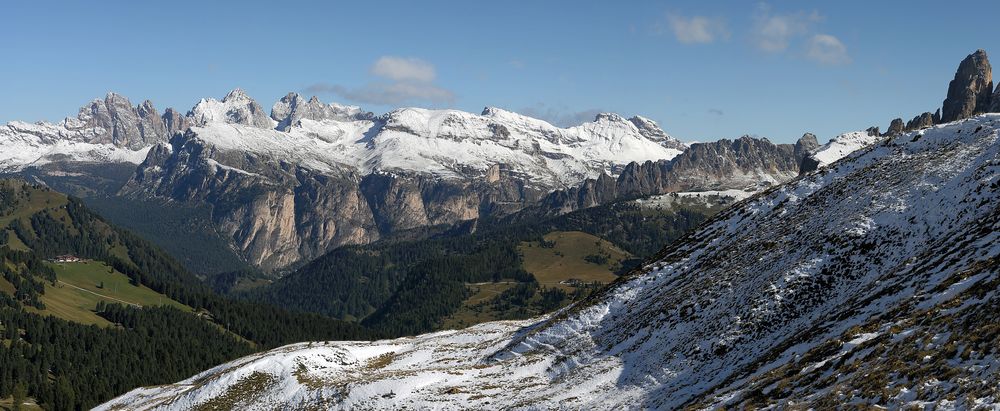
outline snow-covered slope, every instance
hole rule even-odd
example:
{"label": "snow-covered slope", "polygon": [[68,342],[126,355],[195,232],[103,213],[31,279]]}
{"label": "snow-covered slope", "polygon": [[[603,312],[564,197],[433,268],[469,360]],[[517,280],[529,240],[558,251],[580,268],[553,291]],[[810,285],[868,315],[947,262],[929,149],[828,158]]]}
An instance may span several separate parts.
{"label": "snow-covered slope", "polygon": [[853,152],[874,144],[886,138],[876,134],[872,135],[865,131],[855,131],[846,133],[836,136],[818,149],[810,156],[818,162],[817,168],[831,164]]}
{"label": "snow-covered slope", "polygon": [[826,168],[742,201],[661,252],[654,262],[626,276],[580,305],[535,322],[489,323],[467,329],[387,341],[294,344],[225,364],[173,385],[134,390],[98,409],[189,409],[196,405],[260,409],[288,408],[385,409],[414,408],[467,409],[502,408],[529,409],[730,407],[814,408],[874,404],[889,407],[937,405],[947,409],[1000,405],[1000,363],[995,348],[1000,342],[995,320],[1000,296],[1000,115],[985,115],[896,137],[859,151]]}
{"label": "snow-covered slope", "polygon": [[126,147],[119,147],[113,144],[97,143],[89,142],[96,130],[87,128],[73,128],[75,119],[68,119],[59,124],[13,122],[0,126],[0,172],[6,173],[19,171],[25,167],[42,165],[57,161],[93,162],[104,163],[127,163],[140,164],[145,158],[151,146],[133,150]]}

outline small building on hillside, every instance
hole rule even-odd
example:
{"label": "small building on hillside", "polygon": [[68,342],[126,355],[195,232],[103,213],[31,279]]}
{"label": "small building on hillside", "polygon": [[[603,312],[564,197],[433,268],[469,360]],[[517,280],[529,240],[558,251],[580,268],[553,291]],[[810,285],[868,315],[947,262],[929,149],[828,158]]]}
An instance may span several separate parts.
{"label": "small building on hillside", "polygon": [[68,255],[61,255],[56,257],[51,261],[58,263],[73,263],[82,261],[82,259],[76,256],[67,254]]}

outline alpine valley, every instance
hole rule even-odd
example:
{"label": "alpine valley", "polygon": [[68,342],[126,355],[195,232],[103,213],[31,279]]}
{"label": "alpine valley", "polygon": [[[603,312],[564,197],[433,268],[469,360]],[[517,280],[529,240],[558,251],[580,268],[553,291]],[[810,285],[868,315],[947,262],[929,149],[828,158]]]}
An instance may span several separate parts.
{"label": "alpine valley", "polygon": [[[500,321],[410,337],[369,342],[304,342],[250,355],[207,370],[175,384],[136,389],[97,409],[279,409],[298,408],[321,409],[824,409],[839,408],[994,409],[1000,406],[997,311],[1000,301],[1000,114],[987,114],[993,82],[985,53],[979,50],[962,63],[945,99],[944,116],[928,114],[930,124],[893,127],[884,135],[874,130],[840,136],[810,156],[812,166],[800,175],[729,206],[608,285],[564,309],[522,321]],[[601,176],[563,194],[564,198],[602,198],[579,195],[605,186],[633,194],[629,170],[642,170],[652,192],[680,183],[675,170],[698,162],[702,150],[759,150],[765,143],[746,139],[688,149],[671,160],[624,167],[615,181]],[[678,198],[660,196],[639,204],[669,204]],[[768,150],[795,156],[792,147]],[[597,128],[611,119],[605,117],[586,127]],[[461,175],[443,165],[440,174]],[[754,164],[767,157],[755,151]]]}
{"label": "alpine valley", "polygon": [[[803,130],[771,140],[753,135],[703,142],[681,142],[648,117],[594,111],[586,120],[547,122],[540,110],[490,107],[475,111],[397,106],[421,101],[440,108],[456,97],[437,83],[434,65],[416,58],[383,55],[369,68],[369,85],[317,84],[304,89],[365,104],[383,113],[290,92],[266,108],[238,87],[219,99],[203,97],[187,110],[163,109],[110,92],[59,122],[10,122],[0,127],[0,410],[559,409],[1000,409],[1000,96],[984,49],[962,59],[939,108],[890,120],[887,128],[851,123],[821,139]],[[834,36],[817,32],[823,15],[778,13],[761,3],[752,23],[780,54],[790,37],[805,45],[802,60],[830,67],[851,63],[846,47]],[[669,14],[664,31],[691,49],[730,39],[726,21]],[[203,84],[192,64],[190,84]]]}
{"label": "alpine valley", "polygon": [[[238,88],[220,100],[202,99],[185,116],[170,108],[160,115],[149,100],[137,106],[114,92],[81,108],[78,115],[56,124],[12,122],[0,129],[0,170],[80,197],[113,221],[141,233],[181,258],[192,269],[206,275],[249,268],[279,275],[342,245],[367,244],[405,233],[503,217],[530,207],[547,216],[627,199],[678,191],[756,190],[796,177],[801,160],[819,145],[810,134],[793,146],[750,137],[687,145],[669,136],[652,120],[606,113],[576,127],[564,128],[491,106],[476,114],[459,111],[404,108],[376,116],[357,107],[327,104],[291,92],[273,105],[270,114]],[[201,229],[184,229],[164,235],[160,227],[182,220]]]}

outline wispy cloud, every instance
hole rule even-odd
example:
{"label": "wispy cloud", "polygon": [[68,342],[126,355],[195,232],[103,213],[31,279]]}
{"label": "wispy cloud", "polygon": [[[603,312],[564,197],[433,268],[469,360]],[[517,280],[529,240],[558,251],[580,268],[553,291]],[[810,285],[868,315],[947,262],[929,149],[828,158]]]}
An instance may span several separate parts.
{"label": "wispy cloud", "polygon": [[816,34],[808,42],[806,53],[806,57],[811,60],[821,64],[834,65],[848,64],[852,61],[848,54],[846,46],[835,36],[826,34]]}
{"label": "wispy cloud", "polygon": [[671,13],[667,15],[667,22],[671,31],[679,42],[685,44],[703,44],[712,43],[716,41],[728,39],[731,36],[726,23],[723,19],[700,16],[685,17],[678,14]]}
{"label": "wispy cloud", "polygon": [[773,13],[769,5],[761,3],[752,17],[753,23],[751,29],[751,42],[757,48],[766,52],[775,53],[785,51],[794,38],[806,35],[814,24],[822,20],[822,16],[816,11],[809,13],[802,12],[786,13]]}
{"label": "wispy cloud", "polygon": [[381,56],[372,66],[370,71],[373,75],[396,81],[432,82],[436,76],[436,71],[433,65],[425,61],[415,58],[408,58],[393,56]]}
{"label": "wispy cloud", "polygon": [[708,108],[708,113],[711,114],[718,116],[723,116],[724,114],[723,110],[715,108],[710,108],[709,110]]}
{"label": "wispy cloud", "polygon": [[816,63],[826,65],[844,65],[852,62],[846,46],[841,40],[833,35],[824,33],[817,33],[816,26],[825,18],[817,11],[807,12],[801,11],[785,13],[775,13],[767,3],[761,3],[752,16],[752,23],[750,33],[751,44],[757,49],[770,53],[782,53],[794,48],[796,54]]}
{"label": "wispy cloud", "polygon": [[555,107],[542,103],[538,103],[528,107],[521,108],[518,112],[524,115],[544,120],[554,125],[561,127],[569,127],[579,125],[585,122],[593,121],[599,113],[605,112],[604,110],[596,109],[589,109],[576,111],[563,107]]}
{"label": "wispy cloud", "polygon": [[338,84],[319,83],[306,87],[305,92],[320,94],[333,94],[354,102],[381,105],[398,105],[416,103],[453,103],[456,95],[451,91],[433,83],[436,78],[436,69],[431,63],[415,58],[408,58],[393,56],[382,56],[373,63],[369,70],[370,74],[380,79],[358,87],[349,87]]}

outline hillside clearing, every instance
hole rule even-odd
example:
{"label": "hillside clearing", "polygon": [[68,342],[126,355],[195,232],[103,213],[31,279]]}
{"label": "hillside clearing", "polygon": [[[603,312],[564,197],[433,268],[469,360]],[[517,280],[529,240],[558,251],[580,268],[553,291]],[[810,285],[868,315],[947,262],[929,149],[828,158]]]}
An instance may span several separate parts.
{"label": "hillside clearing", "polygon": [[583,283],[597,282],[608,283],[616,278],[615,272],[621,268],[621,262],[633,256],[609,242],[593,235],[578,231],[555,231],[543,236],[544,243],[536,241],[520,243],[519,249],[524,259],[523,268],[536,277],[539,284],[549,287],[558,287],[569,291],[574,287],[567,283],[576,280]]}
{"label": "hillside clearing", "polygon": [[143,286],[131,285],[127,276],[100,262],[89,261],[76,263],[50,264],[57,274],[58,284],[45,283],[45,292],[41,298],[46,307],[44,310],[33,310],[42,314],[48,314],[71,321],[87,324],[106,326],[111,325],[94,312],[99,302],[126,304],[140,306],[169,305],[190,312],[191,308]]}

